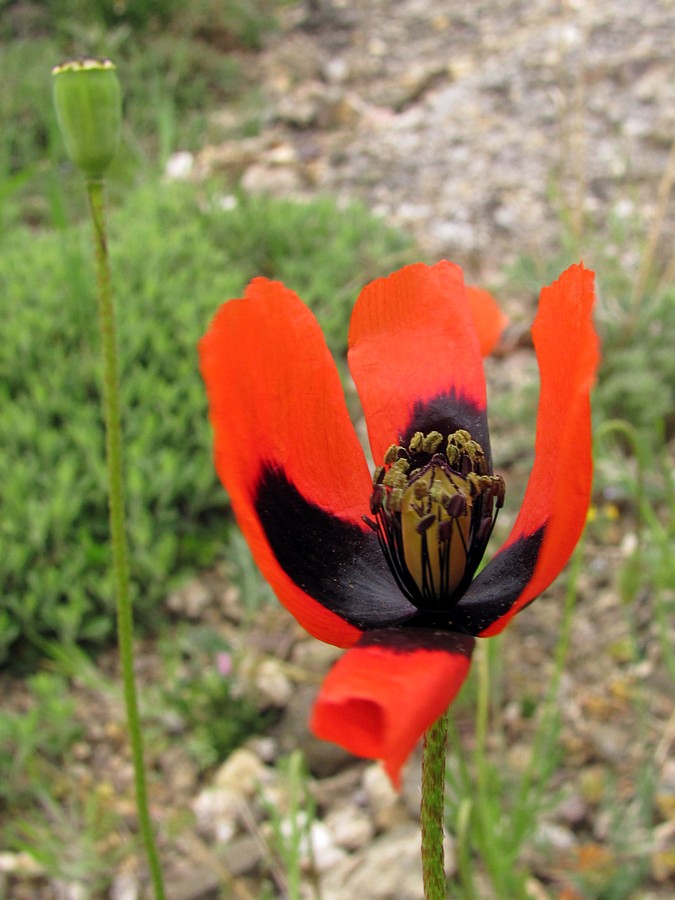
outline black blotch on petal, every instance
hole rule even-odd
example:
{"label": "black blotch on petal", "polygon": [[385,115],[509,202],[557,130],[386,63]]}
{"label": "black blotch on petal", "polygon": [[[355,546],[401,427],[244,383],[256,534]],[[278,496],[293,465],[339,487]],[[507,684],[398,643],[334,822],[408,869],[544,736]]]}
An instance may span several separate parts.
{"label": "black blotch on petal", "polygon": [[460,630],[477,636],[503,615],[509,611],[532,577],[544,537],[546,524],[532,534],[518,539],[507,548],[494,557],[481,573],[477,576],[452,612],[453,625]]}
{"label": "black blotch on petal", "polygon": [[271,548],[281,568],[303,591],[326,608],[357,628],[370,629],[395,625],[414,615],[416,610],[401,593],[396,585],[373,532],[341,519],[306,499],[290,481],[281,467],[268,463],[263,467],[254,492],[254,507]]}
{"label": "black blotch on petal", "polygon": [[395,652],[410,653],[420,650],[436,650],[465,656],[470,658],[476,641],[472,636],[447,631],[424,628],[408,628],[403,626],[386,629],[379,629],[365,633],[360,639],[357,646],[381,646]]}
{"label": "black blotch on petal", "polygon": [[401,445],[407,447],[411,439],[416,432],[427,434],[433,431],[438,431],[446,438],[457,430],[463,429],[469,432],[472,439],[481,445],[491,474],[492,470],[492,461],[486,409],[481,409],[452,390],[425,401],[417,401],[414,405],[409,424],[401,437]]}

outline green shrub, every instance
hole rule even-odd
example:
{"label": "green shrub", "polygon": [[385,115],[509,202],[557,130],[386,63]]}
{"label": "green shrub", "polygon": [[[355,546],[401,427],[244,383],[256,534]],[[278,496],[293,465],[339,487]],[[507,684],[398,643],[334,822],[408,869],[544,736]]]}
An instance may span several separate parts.
{"label": "green shrub", "polygon": [[[151,624],[169,584],[183,573],[212,563],[224,541],[225,498],[214,477],[204,395],[197,367],[196,343],[221,301],[240,294],[246,282],[257,273],[282,279],[312,305],[325,323],[332,349],[344,349],[348,317],[358,284],[401,263],[406,243],[358,207],[340,211],[330,200],[305,204],[240,197],[232,210],[223,211],[213,195],[184,186],[152,186],[138,192],[111,218],[111,246],[122,370],[129,536],[132,550],[133,594],[140,620]],[[113,594],[110,576],[103,429],[99,407],[97,322],[88,231],[81,227],[57,233],[36,233],[18,227],[0,241],[0,294],[3,298],[3,340],[0,344],[0,509],[0,662],[18,640],[48,638],[99,644],[108,640],[113,628]]]}

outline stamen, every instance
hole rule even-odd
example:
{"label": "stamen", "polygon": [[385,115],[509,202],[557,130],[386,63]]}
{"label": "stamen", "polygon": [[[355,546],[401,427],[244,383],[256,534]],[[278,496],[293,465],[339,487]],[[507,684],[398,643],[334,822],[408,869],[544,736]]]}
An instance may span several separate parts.
{"label": "stamen", "polygon": [[[497,513],[504,503],[504,483],[502,477],[492,475],[482,448],[466,430],[459,430],[445,438],[440,432],[414,433],[407,446],[391,445],[385,454],[384,465],[375,469],[370,507],[374,519],[365,519],[367,525],[377,533],[381,548],[398,585],[411,602],[422,609],[449,609],[465,591],[479,564],[493,528]],[[445,440],[446,452],[438,452]]]}

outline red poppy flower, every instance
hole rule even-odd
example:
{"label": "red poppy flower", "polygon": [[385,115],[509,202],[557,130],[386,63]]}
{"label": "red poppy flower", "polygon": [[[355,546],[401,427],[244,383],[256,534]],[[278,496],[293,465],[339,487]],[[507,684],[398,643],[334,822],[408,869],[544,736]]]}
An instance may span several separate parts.
{"label": "red poppy flower", "polygon": [[314,709],[311,726],[316,734],[362,756],[381,759],[395,784],[401,767],[420,736],[451,703],[468,672],[475,637],[494,635],[551,583],[567,561],[584,525],[592,478],[589,392],[598,362],[597,341],[592,323],[593,273],[577,264],[542,292],[533,334],[541,375],[534,464],[524,501],[508,539],[479,575],[474,577],[504,498],[504,481],[493,472],[486,413],[486,395],[481,353],[490,351],[505,322],[489,295],[464,286],[461,269],[443,261],[432,267],[413,265],[365,287],[354,308],[349,335],[349,365],[360,396],[376,469],[372,476],[347,410],[339,375],[314,316],[296,295],[279,283],[255,278],[243,298],[223,304],[200,345],[201,367],[209,398],[217,470],[259,567],[283,603],[314,637],[349,649],[328,674]]}

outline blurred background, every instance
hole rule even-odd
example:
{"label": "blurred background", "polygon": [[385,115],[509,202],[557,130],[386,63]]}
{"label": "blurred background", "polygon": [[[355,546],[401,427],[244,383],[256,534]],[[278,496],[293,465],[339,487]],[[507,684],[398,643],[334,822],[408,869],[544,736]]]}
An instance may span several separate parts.
{"label": "blurred background", "polygon": [[360,414],[344,361],[350,310],[362,284],[409,261],[448,258],[462,265],[469,281],[490,288],[511,322],[487,370],[494,458],[509,487],[494,542],[508,534],[531,467],[538,378],[529,332],[539,289],[579,258],[596,271],[603,361],[594,401],[596,483],[586,536],[564,576],[501,637],[485,644],[480,670],[489,682],[490,730],[484,746],[476,733],[477,677],[470,679],[454,709],[448,796],[448,870],[453,896],[471,898],[668,898],[675,894],[675,485],[675,277],[674,234],[675,16],[667,0],[505,0],[467,4],[426,1],[134,0],[0,0],[0,548],[0,897],[145,897],[147,878],[134,822],[132,781],[115,655],[91,241],[81,180],[64,157],[51,104],[51,66],[79,55],[109,56],[116,62],[125,97],[123,141],[109,179],[110,241],[122,362],[132,576],[138,626],[138,667],[150,765],[151,803],[174,900],[208,897],[420,898],[417,762],[410,764],[402,796],[394,795],[381,771],[309,736],[306,722],[317,687],[337,652],[305,637],[257,575],[212,468],[209,428],[194,346],[219,305],[259,274],[281,279],[315,310],[338,362],[357,425]]}

